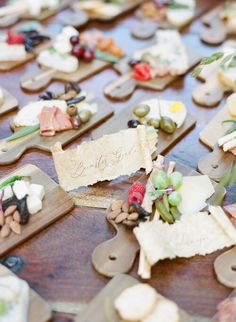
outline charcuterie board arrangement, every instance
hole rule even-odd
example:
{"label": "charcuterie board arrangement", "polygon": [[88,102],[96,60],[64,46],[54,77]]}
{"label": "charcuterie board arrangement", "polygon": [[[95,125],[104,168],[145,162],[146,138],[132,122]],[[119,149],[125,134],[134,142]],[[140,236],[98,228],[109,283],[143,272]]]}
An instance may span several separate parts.
{"label": "charcuterie board arrangement", "polygon": [[47,1],[43,0],[31,1],[27,1],[23,2],[19,0],[15,0],[6,5],[1,7],[0,12],[0,27],[5,27],[9,26],[13,24],[22,18],[25,19],[34,19],[40,21],[46,19],[69,6],[72,0],[57,0]]}
{"label": "charcuterie board arrangement", "polygon": [[107,22],[111,22],[121,16],[136,8],[139,4],[143,2],[142,0],[135,0],[107,1],[101,0],[103,1],[97,0],[84,0],[80,1],[76,1],[70,5],[72,11],[62,16],[61,21],[66,24],[70,23],[72,25],[77,28],[81,27],[90,21]]}
{"label": "charcuterie board arrangement", "polygon": [[73,81],[78,82],[90,77],[117,62],[124,54],[123,49],[114,43],[113,39],[104,37],[102,33],[98,31],[91,31],[80,34],[76,29],[71,26],[65,26],[57,36],[52,45],[52,46],[40,52],[36,60],[42,69],[32,75],[24,75],[21,80],[21,87],[26,90],[31,92],[38,91],[46,87],[52,80],[69,81]]}
{"label": "charcuterie board arrangement", "polygon": [[210,45],[217,45],[222,43],[231,35],[235,35],[236,31],[236,16],[235,12],[236,6],[234,1],[223,1],[223,3],[211,10],[206,14],[202,17],[202,21],[205,26],[202,31],[200,36],[203,41]]}
{"label": "charcuterie board arrangement", "polygon": [[[51,321],[104,322],[234,322],[236,314],[235,290],[230,296],[226,288],[236,288],[236,210],[235,195],[236,171],[236,82],[235,1],[165,0],[25,0],[5,1],[0,11],[0,71],[4,75],[0,80],[0,298],[0,322],[47,322]],[[213,3],[217,6],[200,20],[195,21],[212,7]],[[197,28],[203,21],[206,26],[202,33]],[[217,50],[207,45],[222,44]],[[138,276],[139,282],[125,274]],[[218,107],[214,109],[200,108],[205,107]]]}
{"label": "charcuterie board arrangement", "polygon": [[184,1],[180,0],[172,1],[154,1],[150,0],[142,3],[136,12],[136,16],[140,21],[132,27],[131,32],[133,36],[139,39],[147,39],[153,37],[155,33],[158,28],[163,28],[167,29],[172,28],[181,29],[187,25],[203,13],[200,7],[196,5],[196,0],[190,0]]}
{"label": "charcuterie board arrangement", "polygon": [[174,30],[161,30],[156,33],[157,42],[152,45],[137,51],[127,60],[125,62],[121,62],[122,66],[121,70],[122,74],[117,80],[111,82],[105,87],[104,92],[106,96],[114,100],[122,100],[131,96],[137,87],[159,91],[164,90],[167,86],[177,79],[180,75],[184,75],[187,71],[193,67],[199,62],[201,58],[199,54],[185,47],[178,32]]}
{"label": "charcuterie board arrangement", "polygon": [[219,51],[214,53],[210,56],[203,59],[198,67],[197,66],[193,73],[193,76],[197,77],[205,83],[196,88],[193,92],[193,99],[197,104],[208,107],[213,107],[217,105],[223,98],[225,93],[234,92],[235,90],[234,74],[235,66],[234,59],[235,61],[235,41],[227,41],[224,45]]}
{"label": "charcuterie board arrangement", "polygon": [[50,36],[40,24],[34,21],[22,23],[10,28],[2,34],[2,38],[0,40],[0,47],[1,51],[0,60],[0,71],[9,71],[26,63],[36,57],[39,52],[48,46],[50,40]]}
{"label": "charcuterie board arrangement", "polygon": [[24,152],[31,148],[35,148],[49,152],[56,142],[60,141],[63,146],[71,142],[90,129],[108,118],[113,114],[113,110],[110,106],[99,99],[87,94],[75,83],[65,85],[65,93],[57,94],[49,92],[40,95],[40,100],[35,102],[30,102],[22,108],[15,114],[11,125],[14,132],[10,137],[0,140],[0,165],[12,163],[20,158]]}

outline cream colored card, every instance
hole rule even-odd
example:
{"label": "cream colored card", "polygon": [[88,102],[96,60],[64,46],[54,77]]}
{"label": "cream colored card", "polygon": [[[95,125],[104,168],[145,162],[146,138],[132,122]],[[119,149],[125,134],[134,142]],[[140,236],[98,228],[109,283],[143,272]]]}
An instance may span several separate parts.
{"label": "cream colored card", "polygon": [[63,151],[60,144],[56,144],[52,150],[53,157],[60,185],[64,190],[69,191],[84,186],[92,185],[100,181],[111,180],[123,175],[129,175],[137,171],[142,168],[145,169],[147,174],[152,170],[152,153],[156,151],[157,135],[156,131],[147,131],[144,126],[138,126],[137,128],[124,130],[114,134],[106,135],[96,140],[82,143],[74,149]]}
{"label": "cream colored card", "polygon": [[187,258],[196,255],[204,255],[209,254],[217,250],[234,245],[236,244],[236,230],[224,212],[221,207],[214,207],[209,207],[210,215],[206,212],[201,212],[197,214],[188,216],[182,216],[181,220],[171,225],[160,220],[141,224],[136,228],[134,229],[134,233],[148,261],[152,266],[160,260],[167,259],[167,258],[172,259],[176,257],[183,257]]}

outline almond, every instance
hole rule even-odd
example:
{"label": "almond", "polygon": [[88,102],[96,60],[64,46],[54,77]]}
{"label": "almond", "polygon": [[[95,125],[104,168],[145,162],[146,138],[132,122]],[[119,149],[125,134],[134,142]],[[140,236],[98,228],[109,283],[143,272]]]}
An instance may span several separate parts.
{"label": "almond", "polygon": [[16,210],[13,215],[13,218],[15,222],[20,223],[21,219],[21,217],[19,211]]}
{"label": "almond", "polygon": [[129,206],[127,202],[124,202],[122,205],[122,210],[127,213],[129,212]]}
{"label": "almond", "polygon": [[20,235],[21,233],[21,225],[18,223],[14,221],[11,221],[10,226],[11,230],[16,234]]}
{"label": "almond", "polygon": [[10,223],[13,219],[13,217],[11,216],[7,216],[5,219],[5,223],[7,224],[11,224]]}
{"label": "almond", "polygon": [[5,222],[5,220],[4,215],[2,211],[0,211],[0,226],[3,226]]}
{"label": "almond", "polygon": [[139,216],[139,214],[135,212],[134,212],[130,214],[129,213],[128,220],[134,221],[138,220]]}
{"label": "almond", "polygon": [[16,205],[12,205],[10,206],[5,210],[4,215],[6,217],[11,215],[16,211],[17,207]]}
{"label": "almond", "polygon": [[133,227],[135,226],[139,223],[137,221],[129,220],[125,220],[121,223],[126,225],[128,225],[126,226]]}
{"label": "almond", "polygon": [[121,212],[121,210],[119,209],[112,211],[108,213],[107,218],[107,219],[112,220],[114,220]]}
{"label": "almond", "polygon": [[111,205],[111,210],[113,211],[114,210],[121,209],[123,202],[122,200],[118,200],[114,201]]}
{"label": "almond", "polygon": [[115,223],[119,224],[120,223],[126,219],[127,219],[128,215],[129,214],[124,212],[120,214],[116,217],[115,222]]}
{"label": "almond", "polygon": [[2,228],[0,234],[2,238],[5,238],[9,236],[11,232],[10,226],[7,224],[5,224]]}

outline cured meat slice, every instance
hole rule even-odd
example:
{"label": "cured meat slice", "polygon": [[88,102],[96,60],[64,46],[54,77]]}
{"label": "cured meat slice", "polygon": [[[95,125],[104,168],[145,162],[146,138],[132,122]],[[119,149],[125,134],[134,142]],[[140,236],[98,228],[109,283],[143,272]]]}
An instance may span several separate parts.
{"label": "cured meat slice", "polygon": [[56,110],[56,108],[54,107],[52,108],[44,107],[42,111],[38,117],[40,124],[40,135],[45,136],[54,136],[56,131],[55,130],[54,125],[54,121]]}
{"label": "cured meat slice", "polygon": [[214,322],[235,322],[236,310],[236,298],[234,297],[230,298],[228,298],[219,304],[217,308],[217,313],[215,317],[214,318]]}
{"label": "cured meat slice", "polygon": [[56,108],[55,119],[55,124],[56,124],[54,129],[58,132],[72,129],[73,128],[72,124],[70,120],[70,116],[69,115],[64,113],[58,108]]}

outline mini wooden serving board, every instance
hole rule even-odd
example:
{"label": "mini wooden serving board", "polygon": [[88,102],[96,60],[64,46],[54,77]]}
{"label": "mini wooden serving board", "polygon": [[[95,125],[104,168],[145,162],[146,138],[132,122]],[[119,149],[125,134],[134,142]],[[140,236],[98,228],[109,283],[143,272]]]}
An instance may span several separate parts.
{"label": "mini wooden serving board", "polygon": [[[107,321],[120,322],[121,320],[118,315],[114,307],[114,302],[117,297],[126,289],[140,283],[139,281],[130,276],[121,274],[113,278],[98,294],[90,303],[86,309],[77,317],[76,322],[89,322],[87,321],[102,322]],[[180,317],[179,322],[210,322],[210,319],[200,318],[191,316],[181,309],[179,309]],[[164,298],[158,292],[157,294],[158,298]]]}
{"label": "mini wooden serving board", "polygon": [[[29,309],[28,322],[46,322],[50,320],[51,318],[51,312],[49,306],[36,292],[31,289],[30,292],[30,298]],[[0,277],[15,276],[12,272],[2,265],[0,265]]]}
{"label": "mini wooden serving board", "polygon": [[[36,57],[40,52],[50,46],[51,41],[49,40],[50,41],[45,41],[39,45],[35,47],[34,48],[34,53],[28,52],[27,51],[26,57],[24,60],[20,61],[1,61],[0,64],[0,72],[6,72],[16,68],[30,61]],[[43,30],[39,30],[43,33],[48,36],[50,36],[47,31],[46,32],[44,28],[41,29]],[[16,26],[18,27],[21,25],[19,24]]]}
{"label": "mini wooden serving board", "polygon": [[[115,229],[116,233],[115,237],[102,243],[95,248],[92,255],[92,262],[95,269],[101,274],[107,277],[112,277],[120,273],[127,273],[132,268],[137,254],[139,250],[139,246],[137,241],[135,237],[132,232],[132,228],[125,227],[123,224],[117,224],[112,221],[108,221]],[[184,165],[177,163],[175,169],[176,171],[180,171],[184,176],[195,176],[201,174],[194,170]],[[148,176],[144,175],[143,176],[133,181],[139,181],[146,185]],[[125,200],[127,199],[127,191],[122,191],[118,199]],[[167,171],[168,163],[168,158],[165,161],[165,168]],[[214,195],[207,201],[209,202],[214,199]],[[220,188],[213,182],[216,190]],[[131,182],[127,189],[128,190],[132,184]]]}
{"label": "mini wooden serving board", "polygon": [[112,22],[112,21],[129,12],[136,8],[137,6],[143,2],[143,0],[130,0],[126,2],[128,3],[122,4],[117,4],[120,8],[119,12],[117,14],[108,16],[106,15],[100,15],[95,13],[93,14],[86,13],[86,11],[81,10],[79,4],[81,1],[77,2],[79,1],[74,2],[71,6],[72,11],[71,12],[67,14],[61,19],[64,24],[69,24],[77,28],[82,26],[90,21],[107,22]]}
{"label": "mini wooden serving board", "polygon": [[0,182],[2,182],[11,177],[15,175],[24,176],[30,176],[32,183],[43,185],[45,190],[45,196],[43,200],[43,209],[38,213],[30,217],[28,224],[22,226],[22,231],[21,235],[17,235],[12,233],[10,236],[4,239],[0,237],[0,256],[8,252],[13,248],[17,246],[31,237],[35,236],[38,232],[42,230],[66,214],[74,208],[74,204],[71,197],[66,193],[46,174],[41,170],[35,166],[29,164],[15,171],[7,176],[2,178]]}
{"label": "mini wooden serving board", "polygon": [[[212,65],[210,64],[205,67],[198,78],[200,81],[205,82],[194,89],[192,97],[194,101],[198,104],[202,106],[209,107],[215,107],[223,98],[225,93],[233,91],[230,88],[223,85],[218,78],[218,66]],[[236,41],[233,40],[225,42],[224,46],[226,47],[228,46],[232,47],[236,49]]]}
{"label": "mini wooden serving board", "polygon": [[18,104],[18,102],[16,98],[9,93],[6,89],[2,88],[1,88],[3,92],[4,98],[3,104],[1,105],[0,106],[0,116],[13,110],[17,108]]}
{"label": "mini wooden serving board", "polygon": [[[128,65],[129,58],[128,60],[126,57],[125,61],[121,62],[116,68],[117,71],[121,71],[122,75],[117,80],[113,81],[106,86],[104,90],[105,95],[111,99],[116,100],[123,100],[129,98],[138,87],[145,88],[157,91],[161,91],[163,90],[180,76],[173,76],[169,75],[164,77],[160,77],[153,79],[149,81],[139,81],[132,78],[132,73]],[[188,53],[189,61],[189,69],[195,66],[201,60],[201,56],[197,52],[193,50],[187,49]],[[123,67],[121,69],[119,65]]]}
{"label": "mini wooden serving board", "polygon": [[[184,136],[194,127],[196,123],[196,119],[192,115],[188,114],[185,121],[183,125],[172,134],[168,134],[164,132],[160,129],[158,132],[158,136],[157,153],[161,154],[165,153],[169,149]],[[125,109],[120,113],[112,117],[108,122],[92,132],[93,139],[97,139],[105,134],[111,134],[119,131],[128,128],[127,124],[132,118],[132,107]],[[143,101],[156,97],[151,96],[149,97],[145,97],[141,100],[137,101],[133,106],[139,104]]]}
{"label": "mini wooden serving board", "polygon": [[[210,11],[202,17],[202,21],[205,26],[202,31],[200,35],[202,41],[203,41],[210,45],[218,45],[225,41],[226,40],[229,33],[225,24],[221,21],[220,17],[220,13],[222,12],[224,4],[221,4]],[[235,32],[236,34],[236,29]]]}
{"label": "mini wooden serving board", "polygon": [[[137,9],[135,15],[136,13],[136,16],[140,21],[134,25],[131,29],[131,34],[136,38],[143,40],[148,39],[154,36],[156,32],[157,29],[167,29],[174,28],[167,20],[161,21],[156,20],[155,18],[153,19],[145,16],[140,9]],[[187,26],[188,25],[194,20],[198,18],[198,17],[202,15],[203,11],[201,7],[197,5],[195,9],[195,12],[193,18],[186,24],[180,28],[180,30]]]}
{"label": "mini wooden serving board", "polygon": [[198,168],[201,173],[209,175],[210,178],[214,180],[219,181],[220,179],[231,167],[236,158],[232,153],[228,152],[224,152],[222,148],[218,147],[218,139],[225,135],[226,131],[232,127],[232,123],[221,123],[225,120],[229,119],[233,119],[228,110],[227,106],[224,106],[200,133],[200,139],[204,144],[214,150],[199,160],[198,164]]}
{"label": "mini wooden serving board", "polygon": [[21,78],[20,83],[21,87],[25,90],[29,92],[36,92],[41,90],[48,86],[53,80],[57,80],[65,82],[75,81],[76,82],[80,82],[96,74],[106,68],[112,65],[111,63],[95,59],[90,63],[88,63],[81,61],[80,62],[78,70],[72,73],[65,73],[58,71],[54,69],[43,67],[37,72],[31,75],[25,75]]}
{"label": "mini wooden serving board", "polygon": [[110,105],[106,103],[100,99],[96,98],[87,102],[92,103],[96,103],[98,107],[97,114],[93,115],[90,121],[86,123],[81,125],[79,129],[75,130],[70,130],[59,133],[52,137],[43,137],[39,135],[39,131],[37,131],[24,137],[7,143],[4,139],[0,141],[0,165],[4,165],[12,163],[20,158],[24,152],[32,148],[36,148],[50,153],[52,147],[58,142],[61,142],[62,146],[64,146],[77,138],[93,127],[104,121],[113,114],[113,110]]}

